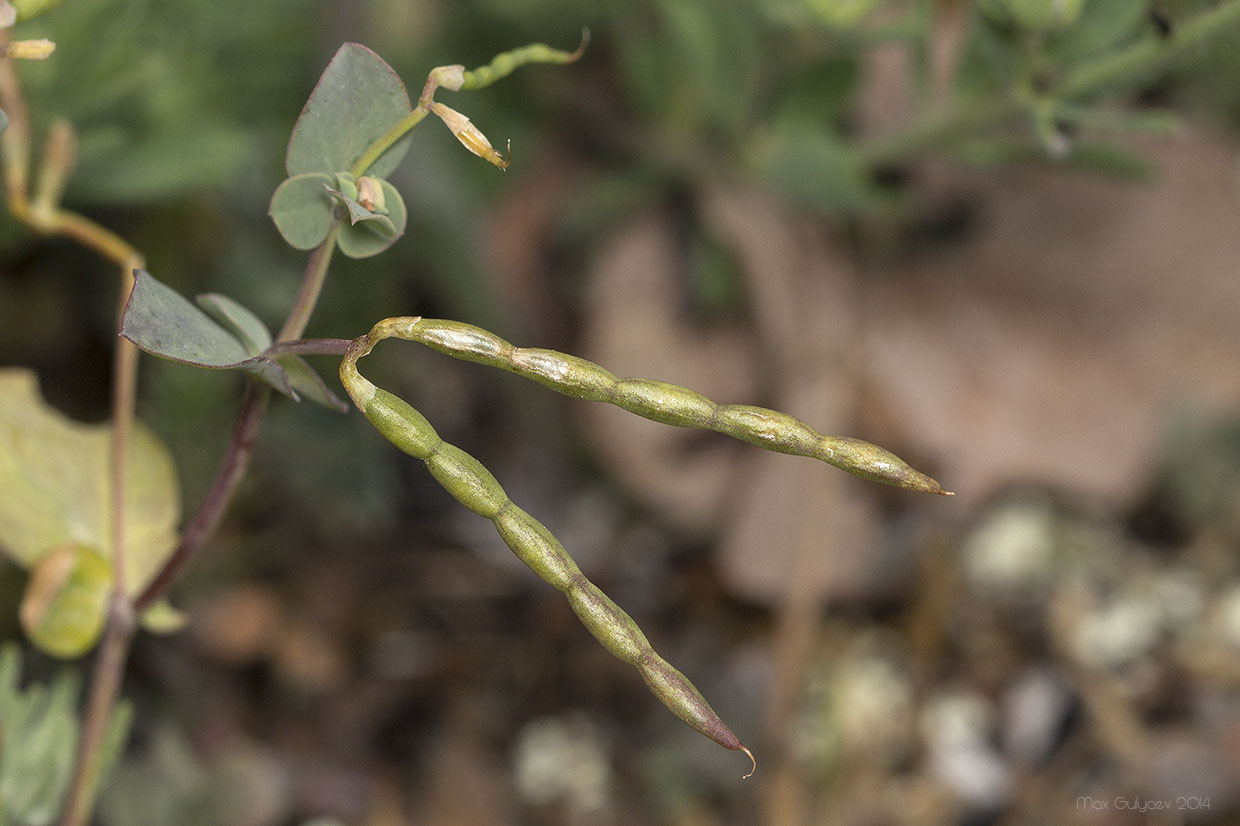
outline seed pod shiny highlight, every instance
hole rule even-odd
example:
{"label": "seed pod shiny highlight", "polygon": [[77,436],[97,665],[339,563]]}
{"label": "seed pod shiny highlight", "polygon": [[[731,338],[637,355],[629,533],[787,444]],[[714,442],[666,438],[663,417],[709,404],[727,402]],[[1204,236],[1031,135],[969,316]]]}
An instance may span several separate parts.
{"label": "seed pod shiny highlight", "polygon": [[654,695],[688,725],[728,749],[739,750],[754,758],[688,679],[656,653],[634,620],[585,577],[563,546],[545,526],[512,502],[494,476],[468,453],[442,440],[428,421],[405,401],[371,384],[356,370],[356,361],[369,352],[374,342],[368,337],[356,340],[341,364],[341,380],[352,399],[378,431],[401,450],[423,461],[436,480],[464,506],[493,522],[506,544],[535,574],[566,595],[575,614],[607,651],[636,668]]}
{"label": "seed pod shiny highlight", "polygon": [[451,357],[492,366],[525,377],[567,396],[609,403],[646,418],[672,425],[712,430],[771,451],[815,458],[863,478],[915,491],[952,496],[932,477],[916,470],[888,450],[859,439],[822,434],[804,422],[788,414],[756,406],[716,403],[698,392],[671,383],[641,378],[619,378],[594,362],[555,351],[535,348],[517,348],[493,333],[466,323],[416,317],[381,320],[364,339],[372,346],[379,340],[392,337],[418,342]]}

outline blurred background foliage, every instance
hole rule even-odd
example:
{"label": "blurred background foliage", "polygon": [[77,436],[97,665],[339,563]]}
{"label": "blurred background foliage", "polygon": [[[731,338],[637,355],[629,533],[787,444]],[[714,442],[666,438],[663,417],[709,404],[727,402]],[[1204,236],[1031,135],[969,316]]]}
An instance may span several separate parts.
{"label": "blurred background foliage", "polygon": [[[582,353],[624,374],[655,373],[726,397],[825,414],[795,391],[808,386],[851,402],[817,424],[905,449],[959,492],[956,513],[842,483],[833,523],[862,522],[866,537],[819,536],[811,548],[834,561],[830,582],[807,596],[778,561],[777,524],[811,524],[801,513],[779,511],[747,535],[729,521],[760,485],[782,490],[739,452],[581,412],[522,383],[409,350],[377,360],[373,379],[418,403],[445,436],[486,461],[521,506],[539,515],[759,753],[760,774],[738,787],[739,764],[677,723],[603,656],[552,594],[514,565],[496,539],[355,417],[277,399],[264,427],[256,462],[219,538],[176,595],[195,619],[186,636],[139,643],[126,685],[138,711],[133,744],[102,807],[105,823],[285,824],[325,812],[355,823],[1139,823],[1132,811],[1082,809],[1077,799],[1213,800],[1179,815],[1223,824],[1236,813],[1240,623],[1237,392],[1222,379],[1206,403],[1158,407],[1133,458],[1078,456],[1043,465],[1001,445],[1039,427],[1016,413],[971,419],[890,389],[920,382],[995,411],[914,358],[884,363],[882,347],[905,334],[870,311],[896,293],[926,325],[908,352],[960,359],[930,342],[975,328],[938,312],[935,296],[977,316],[995,294],[1051,323],[1028,334],[1058,367],[1107,349],[1113,327],[1081,347],[1054,324],[1097,319],[1082,291],[1094,290],[1135,327],[1228,342],[1192,316],[1151,328],[1133,298],[1153,288],[1111,280],[1081,252],[1098,238],[1074,238],[1058,265],[1055,204],[1106,204],[1072,225],[1083,232],[1176,175],[1173,159],[1222,156],[1223,204],[1203,219],[1201,188],[1173,206],[1196,222],[1172,243],[1200,249],[1234,218],[1240,43],[1233,32],[1186,52],[1169,70],[1141,71],[1067,101],[1050,94],[1107,51],[1164,36],[1214,3],[1185,0],[982,1],[677,0],[388,0],[69,1],[17,31],[58,43],[52,60],[19,67],[38,136],[58,117],[78,129],[80,159],[65,200],[135,243],[154,275],[183,293],[224,292],[277,326],[299,282],[305,256],[283,246],[266,213],[291,127],[317,77],[341,41],[364,42],[398,70],[414,97],[433,65],[477,64],[528,41],[571,48],[586,25],[594,40],[578,65],[528,68],[481,92],[440,96],[514,154],[506,175],[468,155],[438,123],[424,123],[394,180],[411,210],[406,237],[377,259],[335,261],[308,336],[355,337],[385,315],[441,315],[487,326],[515,342]],[[34,367],[51,402],[80,419],[107,416],[115,276],[87,253],[0,219],[0,362]],[[240,379],[144,358],[139,411],[177,454],[187,510],[200,501],[228,435]],[[1081,376],[1114,401],[1054,420],[1086,441],[1122,426],[1112,364],[1081,361]],[[1015,371],[1007,403],[1039,415],[1031,357],[971,341],[974,377]],[[983,253],[996,225],[1019,238],[996,273]],[[1213,136],[1208,147],[1165,142],[1178,117]],[[1196,280],[1184,289],[1225,310],[1235,290]],[[1008,473],[948,452],[972,436]],[[991,327],[1017,339],[1025,316],[999,316]],[[748,537],[749,562],[716,553]],[[0,591],[17,593],[23,574],[8,567]],[[1179,271],[1150,275],[1173,290]]]}

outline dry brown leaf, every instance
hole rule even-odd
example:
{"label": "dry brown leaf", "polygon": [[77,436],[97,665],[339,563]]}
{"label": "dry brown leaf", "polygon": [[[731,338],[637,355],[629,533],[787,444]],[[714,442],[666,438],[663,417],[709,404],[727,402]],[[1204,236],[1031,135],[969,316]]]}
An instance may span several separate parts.
{"label": "dry brown leaf", "polygon": [[863,332],[866,342],[866,377],[882,416],[895,420],[894,437],[916,445],[918,454],[941,460],[938,477],[965,496],[984,497],[1004,482],[1033,481],[1128,503],[1144,489],[1171,422],[1178,415],[1218,415],[1234,410],[1240,398],[1236,353],[1240,353],[1240,281],[1235,274],[1240,255],[1240,210],[1235,183],[1235,148],[1218,138],[1199,132],[1144,142],[1139,148],[1155,165],[1155,183],[1139,186],[1046,170],[1011,169],[988,174],[953,174],[951,188],[970,187],[984,205],[985,227],[955,252],[867,280]]}

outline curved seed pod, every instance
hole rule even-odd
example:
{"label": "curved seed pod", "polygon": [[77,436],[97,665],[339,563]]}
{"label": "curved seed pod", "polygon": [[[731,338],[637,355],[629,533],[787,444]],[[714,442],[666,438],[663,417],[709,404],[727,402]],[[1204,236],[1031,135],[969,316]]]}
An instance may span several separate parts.
{"label": "curved seed pod", "polygon": [[419,342],[451,357],[492,366],[528,378],[560,393],[580,399],[610,403],[641,416],[667,424],[712,430],[772,451],[815,458],[865,479],[921,492],[952,496],[936,480],[913,468],[892,453],[874,444],[854,438],[823,435],[798,418],[780,412],[750,405],[719,404],[690,389],[658,380],[618,377],[591,361],[551,350],[516,347],[493,333],[462,322],[409,317],[387,319],[378,323],[365,338],[369,346],[389,336]]}
{"label": "curved seed pod", "polygon": [[589,28],[583,28],[581,41],[577,49],[571,52],[554,49],[544,44],[532,44],[499,54],[489,64],[464,73],[463,84],[458,88],[466,90],[482,88],[506,76],[522,66],[531,63],[570,64],[582,57],[590,39]]}
{"label": "curved seed pod", "polygon": [[611,654],[637,668],[652,693],[688,725],[728,749],[739,750],[754,758],[687,678],[656,653],[634,620],[585,577],[563,546],[547,528],[512,502],[494,476],[470,455],[441,439],[427,420],[403,400],[375,386],[357,372],[355,361],[369,352],[374,342],[369,336],[356,340],[341,364],[341,380],[352,399],[378,431],[401,450],[423,461],[437,481],[463,505],[493,522],[502,538],[514,553],[542,579],[566,595],[577,617]]}

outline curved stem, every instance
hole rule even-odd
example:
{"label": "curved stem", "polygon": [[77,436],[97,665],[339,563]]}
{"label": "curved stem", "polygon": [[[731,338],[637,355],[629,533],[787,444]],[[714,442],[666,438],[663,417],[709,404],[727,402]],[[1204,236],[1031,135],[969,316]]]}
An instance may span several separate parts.
{"label": "curved stem", "polygon": [[270,394],[270,388],[252,381],[247,383],[241,405],[225,455],[205,499],[183,533],[177,548],[134,602],[134,609],[140,614],[166,593],[172,582],[203,546],[205,541],[218,525],[240,481],[245,475]]}
{"label": "curved stem", "polygon": [[[253,382],[248,382],[226,451],[207,495],[183,533],[176,549],[134,602],[134,607],[139,614],[165,595],[176,577],[200,551],[219,523],[248,467],[254,445],[270,396],[270,387]],[[272,351],[309,354],[318,342],[297,342],[307,324],[321,292],[336,243],[339,227],[338,223],[308,260],[301,287]],[[322,353],[335,354],[335,344],[325,344]]]}

